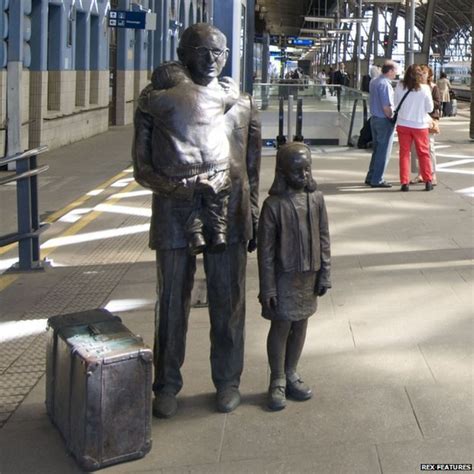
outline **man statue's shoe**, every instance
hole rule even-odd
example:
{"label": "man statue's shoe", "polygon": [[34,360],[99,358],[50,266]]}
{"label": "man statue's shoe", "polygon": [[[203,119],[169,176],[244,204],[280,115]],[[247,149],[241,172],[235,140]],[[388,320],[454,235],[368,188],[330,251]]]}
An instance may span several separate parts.
{"label": "man statue's shoe", "polygon": [[234,387],[227,387],[218,390],[216,395],[217,407],[218,411],[224,413],[228,413],[233,411],[240,404],[241,398],[240,393],[238,388]]}
{"label": "man statue's shoe", "polygon": [[189,250],[192,255],[197,255],[203,252],[206,246],[206,242],[202,233],[195,233],[191,235],[189,242]]}
{"label": "man statue's shoe", "polygon": [[270,410],[275,411],[283,410],[286,406],[286,399],[285,392],[286,382],[284,378],[280,379],[276,379],[272,380],[269,387],[268,394],[267,405]]}
{"label": "man statue's shoe", "polygon": [[432,191],[433,189],[433,185],[431,181],[427,181],[425,184],[425,191]]}
{"label": "man statue's shoe", "polygon": [[402,184],[400,190],[402,192],[408,192],[409,190],[409,185],[405,183],[406,184]]}
{"label": "man statue's shoe", "polygon": [[287,375],[286,386],[286,395],[291,398],[298,401],[304,401],[310,399],[312,396],[312,391],[308,385],[304,383],[304,382],[297,373],[290,374],[292,375]]}
{"label": "man statue's shoe", "polygon": [[158,392],[155,396],[153,403],[153,416],[160,418],[171,418],[176,414],[178,405],[176,397],[174,394],[165,392]]}

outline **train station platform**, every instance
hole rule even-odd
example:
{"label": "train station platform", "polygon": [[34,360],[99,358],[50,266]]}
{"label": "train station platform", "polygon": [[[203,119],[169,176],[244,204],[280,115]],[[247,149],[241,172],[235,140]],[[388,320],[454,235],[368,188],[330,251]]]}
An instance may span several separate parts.
{"label": "train station platform", "polygon": [[[310,319],[307,339],[299,370],[315,396],[307,402],[289,402],[285,410],[273,413],[264,408],[269,377],[266,353],[267,322],[260,317],[256,255],[248,255],[245,370],[241,382],[242,404],[231,414],[216,413],[209,364],[209,324],[206,308],[192,308],[189,327],[186,360],[183,368],[184,386],[178,397],[179,413],[170,420],[152,419],[153,449],[145,458],[104,469],[104,473],[359,473],[364,474],[419,473],[421,464],[473,464],[473,349],[474,345],[472,256],[473,248],[474,144],[468,140],[469,110],[463,107],[456,117],[441,119],[442,134],[437,137],[438,184],[432,192],[423,192],[423,185],[413,185],[408,193],[398,191],[398,149],[395,143],[386,178],[395,185],[390,189],[373,189],[363,184],[371,152],[347,147],[327,146],[313,148],[313,172],[327,202],[332,246],[332,289],[321,299],[317,314]],[[45,412],[45,327],[48,316],[104,306],[121,317],[126,325],[152,346],[155,293],[155,254],[147,248],[151,194],[134,182],[130,162],[131,126],[125,126],[40,156],[40,162],[50,164],[50,170],[39,177],[41,219],[52,224],[42,235],[42,256],[49,260],[44,271],[0,274],[0,474],[81,473]],[[2,233],[14,230],[15,188],[9,185],[0,187]],[[273,178],[275,149],[263,149],[260,196],[263,202]],[[16,260],[16,248],[0,249],[0,263],[4,271]]]}

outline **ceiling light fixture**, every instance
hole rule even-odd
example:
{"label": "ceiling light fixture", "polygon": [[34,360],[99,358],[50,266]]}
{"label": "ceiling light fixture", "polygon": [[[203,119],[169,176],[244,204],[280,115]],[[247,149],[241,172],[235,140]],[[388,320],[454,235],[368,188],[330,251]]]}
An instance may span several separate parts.
{"label": "ceiling light fixture", "polygon": [[340,18],[338,21],[342,23],[362,23],[368,20],[367,18]]}
{"label": "ceiling light fixture", "polygon": [[322,29],[304,28],[301,28],[300,31],[302,33],[324,33],[324,30]]}
{"label": "ceiling light fixture", "polygon": [[335,18],[331,17],[323,17],[309,16],[305,16],[304,19],[308,22],[314,22],[329,23],[333,23],[335,22]]}
{"label": "ceiling light fixture", "polygon": [[351,32],[351,30],[347,29],[329,29],[328,28],[327,33],[338,34],[350,34]]}

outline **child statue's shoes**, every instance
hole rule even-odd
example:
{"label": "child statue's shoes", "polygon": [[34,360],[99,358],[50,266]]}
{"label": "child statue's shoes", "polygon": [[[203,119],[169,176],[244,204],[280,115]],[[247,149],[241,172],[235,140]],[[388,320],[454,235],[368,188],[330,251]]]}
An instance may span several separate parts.
{"label": "child statue's shoes", "polygon": [[227,241],[226,236],[224,233],[216,233],[213,238],[212,241],[211,251],[214,253],[218,253],[222,252],[226,249],[227,245]]}
{"label": "child statue's shoes", "polygon": [[291,398],[298,401],[304,401],[310,399],[312,396],[312,391],[310,387],[306,384],[304,382],[296,372],[290,375],[287,375],[286,382],[286,395]]}
{"label": "child statue's shoes", "polygon": [[270,410],[275,411],[283,410],[286,406],[286,402],[285,389],[286,382],[284,378],[279,378],[271,381],[268,392],[268,398],[267,405]]}
{"label": "child statue's shoes", "polygon": [[189,252],[193,255],[197,255],[203,252],[206,246],[206,242],[202,233],[197,232],[193,234],[192,234],[189,241]]}

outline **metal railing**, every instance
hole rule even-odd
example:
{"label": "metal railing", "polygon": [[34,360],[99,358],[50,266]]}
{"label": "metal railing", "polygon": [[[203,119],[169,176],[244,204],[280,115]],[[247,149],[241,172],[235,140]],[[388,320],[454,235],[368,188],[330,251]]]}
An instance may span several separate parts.
{"label": "metal railing", "polygon": [[40,258],[39,234],[48,227],[48,224],[40,224],[39,219],[38,196],[38,184],[37,175],[49,169],[48,165],[37,166],[37,156],[47,150],[48,146],[42,146],[0,159],[0,167],[9,163],[16,163],[16,173],[0,178],[0,186],[12,182],[17,181],[17,210],[18,232],[8,234],[0,236],[0,248],[18,241],[19,262],[13,267],[17,270],[24,271],[42,269]]}
{"label": "metal railing", "polygon": [[353,105],[350,123],[348,135],[348,140],[347,145],[350,146],[355,146],[352,139],[352,134],[354,127],[354,123],[355,121],[358,102],[361,101],[363,109],[363,125],[364,123],[364,126],[368,119],[367,103],[367,99],[363,98],[359,98],[354,100]]}
{"label": "metal railing", "polygon": [[[353,133],[358,134],[367,119],[367,104],[368,94],[352,88],[338,85],[325,85],[285,81],[273,83],[255,83],[253,97],[262,117],[262,135],[264,146],[279,145],[284,141],[294,140],[293,131],[299,127],[295,136],[300,139],[304,136],[305,143],[312,145],[336,145],[345,146],[353,140]],[[283,117],[287,122],[288,134],[284,137],[282,123]],[[295,105],[299,106],[295,112]]]}

